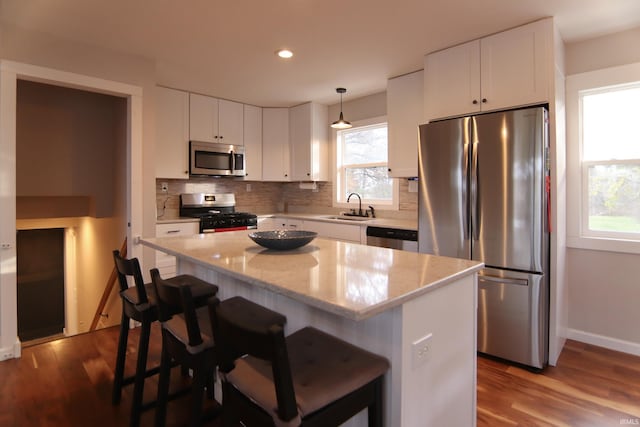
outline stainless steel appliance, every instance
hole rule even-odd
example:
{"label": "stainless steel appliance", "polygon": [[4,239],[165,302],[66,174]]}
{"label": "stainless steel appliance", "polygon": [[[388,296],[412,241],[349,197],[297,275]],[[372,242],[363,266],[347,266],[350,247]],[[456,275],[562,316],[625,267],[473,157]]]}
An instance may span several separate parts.
{"label": "stainless steel appliance", "polygon": [[410,230],[393,228],[368,226],[366,231],[367,239],[367,245],[381,247],[404,250],[413,252],[417,252],[418,248],[417,242],[418,238],[418,234],[416,230]]}
{"label": "stainless steel appliance", "polygon": [[244,146],[236,145],[190,141],[189,168],[190,175],[199,176],[245,176]]}
{"label": "stainless steel appliance", "polygon": [[548,362],[549,236],[548,213],[549,189],[547,111],[542,107],[531,108],[438,121],[420,126],[419,173],[419,252],[483,261],[486,267],[479,276],[478,313],[478,351],[540,369]]}
{"label": "stainless steel appliance", "polygon": [[239,212],[235,212],[235,195],[232,193],[210,194],[200,193],[186,193],[180,195],[180,217],[187,217],[200,218],[199,233],[205,233],[240,230],[253,229],[257,229],[257,215],[249,213]]}

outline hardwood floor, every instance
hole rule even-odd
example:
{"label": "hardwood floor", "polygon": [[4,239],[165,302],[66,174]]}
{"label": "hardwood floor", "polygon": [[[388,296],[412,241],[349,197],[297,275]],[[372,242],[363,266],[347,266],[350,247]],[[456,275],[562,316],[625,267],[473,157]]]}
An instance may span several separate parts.
{"label": "hardwood floor", "polygon": [[[640,358],[568,340],[557,367],[549,367],[539,374],[484,358],[478,358],[478,426],[548,426],[599,427],[640,424]],[[132,387],[125,388],[121,404],[111,406],[111,386],[119,328],[112,327],[90,333],[23,348],[22,358],[0,362],[0,426],[128,426]],[[168,412],[168,426],[180,426],[187,417],[187,399],[171,402]],[[160,329],[154,324],[149,364],[159,363]],[[131,334],[127,374],[133,371],[137,334],[135,329]],[[153,400],[156,386],[155,378],[150,378],[145,389],[145,400]],[[177,368],[172,378],[172,388],[184,387],[186,381]],[[153,426],[153,410],[144,413],[141,426]],[[218,421],[212,421],[205,425],[219,427]]]}
{"label": "hardwood floor", "polygon": [[556,367],[549,367],[539,374],[484,358],[478,358],[478,427],[511,426],[541,426],[600,427],[626,425],[640,425],[640,358],[569,340],[564,347]]}

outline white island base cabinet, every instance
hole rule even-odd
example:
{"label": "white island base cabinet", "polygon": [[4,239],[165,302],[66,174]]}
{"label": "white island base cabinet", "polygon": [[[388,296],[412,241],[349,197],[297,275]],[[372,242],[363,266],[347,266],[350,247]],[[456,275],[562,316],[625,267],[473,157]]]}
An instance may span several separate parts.
{"label": "white island base cabinet", "polygon": [[[319,309],[281,294],[245,282],[222,272],[211,269],[178,257],[178,269],[180,273],[193,274],[220,287],[218,296],[221,300],[239,295],[283,314],[287,317],[286,335],[304,327],[311,325],[389,359],[391,367],[385,378],[384,395],[385,427],[467,427],[476,425],[476,329],[477,289],[476,274],[470,274],[366,319],[357,321]],[[348,426],[367,426],[367,415],[365,410],[343,425]],[[365,300],[368,295],[360,295]]]}

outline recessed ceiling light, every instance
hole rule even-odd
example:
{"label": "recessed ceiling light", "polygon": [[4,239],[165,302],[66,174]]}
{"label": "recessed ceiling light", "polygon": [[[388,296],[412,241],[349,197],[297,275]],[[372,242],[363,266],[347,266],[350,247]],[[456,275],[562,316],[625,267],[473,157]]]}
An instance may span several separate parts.
{"label": "recessed ceiling light", "polygon": [[281,49],[277,51],[276,52],[276,53],[280,58],[287,59],[291,58],[293,56],[293,52],[291,50],[287,49]]}

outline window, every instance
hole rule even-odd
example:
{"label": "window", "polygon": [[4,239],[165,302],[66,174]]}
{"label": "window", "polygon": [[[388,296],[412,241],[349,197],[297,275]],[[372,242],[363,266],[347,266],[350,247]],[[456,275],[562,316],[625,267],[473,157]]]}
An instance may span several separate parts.
{"label": "window", "polygon": [[584,235],[640,238],[640,137],[637,128],[640,117],[640,83],[629,86],[585,91],[580,94],[581,105],[582,161],[583,201],[583,231]]}
{"label": "window", "polygon": [[[640,113],[640,83],[637,72],[625,78],[619,70],[605,70],[573,76],[567,78],[568,136],[568,219],[567,223],[568,241],[571,246],[636,253],[640,252],[640,134],[637,130]],[[624,81],[630,77],[632,81]]]}
{"label": "window", "polygon": [[[376,208],[380,207],[397,208],[397,184],[388,175],[387,152],[387,123],[374,120],[368,123],[358,123],[349,129],[337,131],[336,136],[337,141],[336,192],[335,200],[338,206],[344,206],[350,193],[356,193],[361,197],[363,206],[372,205]],[[348,207],[353,208],[353,197]]]}

